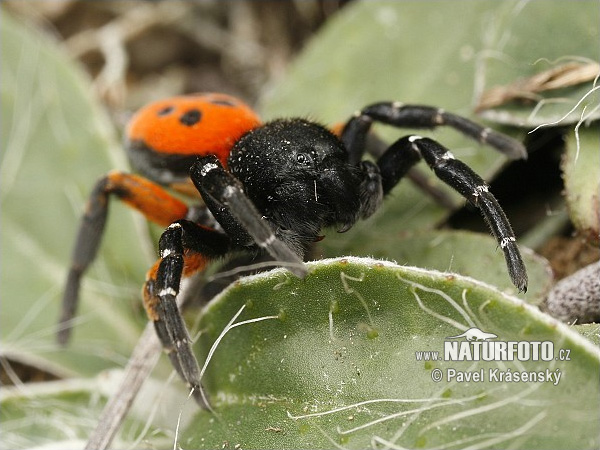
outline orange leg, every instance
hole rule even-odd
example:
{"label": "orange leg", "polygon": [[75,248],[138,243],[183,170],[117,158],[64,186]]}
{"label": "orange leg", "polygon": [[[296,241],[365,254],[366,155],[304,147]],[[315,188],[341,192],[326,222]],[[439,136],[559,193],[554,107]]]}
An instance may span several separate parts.
{"label": "orange leg", "polygon": [[[178,327],[182,332],[183,338],[175,342],[169,332],[169,328],[165,320],[165,312],[155,291],[157,275],[161,261],[159,258],[147,273],[145,282],[142,290],[144,306],[149,319],[154,325],[158,337],[172,365],[182,379],[187,381],[191,373],[192,379],[198,380],[197,384],[192,385],[194,399],[204,410],[209,408],[206,394],[199,381],[200,373],[195,359],[187,355],[185,351],[191,352],[190,347],[191,343],[182,319],[177,310],[177,306],[173,304],[174,310],[167,312],[171,315],[178,314],[175,318],[171,318],[171,323],[174,319],[179,322]],[[184,268],[182,276],[186,277],[204,269],[208,261],[201,254],[194,254],[189,257],[184,257]],[[188,358],[181,361],[182,354]],[[185,347],[182,353],[181,346]]]}
{"label": "orange leg", "polygon": [[[146,275],[146,279],[142,291],[144,306],[149,320],[156,322],[156,321],[160,320],[158,308],[158,297],[154,291],[154,287],[156,282],[158,270],[162,259],[158,259],[148,271]],[[188,252],[184,257],[184,267],[183,269],[182,278],[186,278],[193,275],[198,272],[203,271],[209,261],[204,255]]]}
{"label": "orange leg", "polygon": [[230,238],[224,234],[211,229],[186,220],[180,220],[170,225],[161,236],[160,245],[161,257],[148,272],[143,289],[144,304],[148,317],[153,323],[158,337],[178,374],[188,383],[198,404],[203,407],[208,405],[200,380],[200,372],[198,363],[191,349],[191,341],[183,319],[179,311],[176,299],[179,292],[180,280],[203,270],[210,261],[229,252],[230,248]]}
{"label": "orange leg", "polygon": [[162,187],[140,176],[114,171],[98,182],[106,181],[103,191],[104,201],[109,194],[115,195],[126,204],[139,211],[149,220],[165,227],[177,220],[184,218],[188,211],[187,205],[183,202],[174,197]]}
{"label": "orange leg", "polygon": [[99,179],[94,187],[89,199],[79,228],[63,298],[58,337],[58,342],[64,345],[69,340],[71,328],[70,323],[75,314],[79,295],[81,277],[96,256],[103,233],[108,212],[109,198],[112,194],[131,207],[142,213],[147,219],[165,227],[175,221],[186,217],[188,210],[187,205],[170,194],[162,187],[140,176],[113,171]]}

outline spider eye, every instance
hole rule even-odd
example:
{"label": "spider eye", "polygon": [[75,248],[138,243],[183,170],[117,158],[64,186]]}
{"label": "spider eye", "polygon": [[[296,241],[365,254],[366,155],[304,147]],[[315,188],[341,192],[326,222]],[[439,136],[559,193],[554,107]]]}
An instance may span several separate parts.
{"label": "spider eye", "polygon": [[299,153],[296,158],[297,158],[297,162],[302,165],[311,165],[313,161],[311,156],[309,154],[303,153]]}

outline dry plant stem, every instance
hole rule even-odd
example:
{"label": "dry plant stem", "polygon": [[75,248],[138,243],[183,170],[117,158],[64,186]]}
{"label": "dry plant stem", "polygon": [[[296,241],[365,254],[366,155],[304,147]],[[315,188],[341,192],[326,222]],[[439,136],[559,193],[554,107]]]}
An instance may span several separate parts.
{"label": "dry plant stem", "polygon": [[578,85],[593,80],[598,77],[600,69],[600,65],[595,62],[584,63],[578,62],[571,62],[538,73],[530,77],[518,80],[508,85],[493,87],[482,94],[475,109],[479,112],[483,110],[493,108],[515,100],[537,100],[537,93]]}
{"label": "dry plant stem", "polygon": [[119,388],[109,400],[101,414],[97,426],[90,436],[85,448],[87,450],[103,450],[109,447],[115,435],[120,428],[136,397],[141,387],[150,374],[157,362],[162,349],[155,332],[153,325],[149,322],[134,349],[126,367],[124,376]]}
{"label": "dry plant stem", "polygon": [[163,25],[176,22],[182,19],[190,10],[178,2],[169,2],[169,4],[156,6],[152,5],[137,6],[113,21],[97,29],[85,30],[67,39],[64,44],[73,58],[79,58],[93,51],[101,51],[101,43],[105,35],[107,29],[118,34],[122,42],[126,42],[132,39],[148,29],[158,25]]}
{"label": "dry plant stem", "polygon": [[[84,450],[104,450],[110,447],[115,436],[122,424],[143,384],[154,368],[162,352],[163,348],[157,336],[153,323],[149,321],[132,352],[129,360],[124,370],[124,376],[118,389],[111,397],[100,415],[97,426],[91,434]],[[199,291],[202,281],[196,278],[182,284],[177,300],[178,308],[185,308],[186,303],[193,299],[194,293]]]}

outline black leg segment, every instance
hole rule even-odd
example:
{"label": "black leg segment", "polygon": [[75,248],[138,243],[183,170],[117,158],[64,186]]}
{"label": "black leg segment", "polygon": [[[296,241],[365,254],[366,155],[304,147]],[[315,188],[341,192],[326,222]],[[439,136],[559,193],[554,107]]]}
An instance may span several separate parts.
{"label": "black leg segment", "polygon": [[186,216],[189,210],[186,204],[169,193],[161,186],[137,175],[116,171],[111,171],[96,182],[88,201],[80,226],[72,257],[72,262],[65,287],[58,340],[63,345],[67,343],[70,332],[70,321],[74,316],[78,301],[81,278],[97,254],[107,219],[109,201],[111,197],[117,198],[144,215],[147,219],[164,226]]}
{"label": "black leg segment", "polygon": [[369,106],[357,112],[347,123],[342,133],[342,140],[348,149],[350,162],[355,164],[361,159],[365,147],[366,135],[370,128],[372,122],[378,122],[401,128],[434,128],[440,126],[449,126],[470,137],[482,143],[488,144],[512,159],[527,159],[527,153],[525,147],[518,141],[510,137],[478,124],[466,118],[447,112],[442,109],[423,105],[405,105],[399,102],[380,102]]}
{"label": "black leg segment", "polygon": [[[303,278],[307,272],[301,258],[284,243],[276,237],[274,232],[267,221],[262,219],[262,216],[244,192],[243,186],[235,177],[225,170],[216,157],[212,156],[206,156],[198,160],[191,169],[191,178],[204,198],[208,199],[208,205],[214,204],[221,205],[224,210],[220,211],[221,217],[227,217],[226,221],[219,221],[224,228],[229,227],[237,229],[242,228],[243,235],[249,235],[257,246],[265,250],[279,262],[286,263],[286,267],[297,276]],[[226,230],[229,234],[231,230]]]}
{"label": "black leg segment", "polygon": [[388,194],[408,172],[411,168],[421,160],[421,153],[411,145],[407,145],[407,138],[402,138],[392,144],[389,148],[377,161],[382,178],[382,185],[384,195]]}
{"label": "black leg segment", "polygon": [[503,252],[507,263],[509,274],[514,285],[521,291],[526,291],[528,281],[525,267],[520,254],[513,231],[505,214],[483,179],[465,164],[455,158],[449,150],[432,139],[415,136],[408,136],[399,140],[378,160],[384,192],[388,192],[402,177],[404,173],[422,157],[440,179],[458,192],[475,206],[479,208],[485,220]]}
{"label": "black leg segment", "polygon": [[90,264],[96,257],[105,226],[108,213],[108,197],[109,193],[107,188],[109,181],[107,177],[102,177],[95,185],[87,205],[86,210],[81,222],[71,260],[71,266],[68,273],[65,289],[63,294],[61,315],[59,321],[59,330],[56,338],[60,344],[65,345],[68,341],[72,330],[70,322],[75,315],[82,276]]}
{"label": "black leg segment", "polygon": [[230,241],[226,235],[185,220],[181,220],[170,225],[161,236],[159,246],[161,259],[155,274],[147,281],[146,288],[148,296],[146,306],[153,321],[158,336],[173,365],[179,374],[189,385],[197,402],[202,406],[206,406],[206,399],[200,381],[199,365],[191,348],[191,341],[176,302],[182,278],[204,268],[211,259],[227,254],[230,250]]}

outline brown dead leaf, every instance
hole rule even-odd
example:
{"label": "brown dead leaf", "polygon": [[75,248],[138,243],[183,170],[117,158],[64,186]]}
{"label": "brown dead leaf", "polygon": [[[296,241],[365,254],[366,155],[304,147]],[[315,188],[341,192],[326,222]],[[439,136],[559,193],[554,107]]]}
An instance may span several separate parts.
{"label": "brown dead leaf", "polygon": [[499,106],[513,101],[532,100],[539,100],[539,93],[546,91],[558,89],[573,86],[590,81],[597,77],[600,73],[600,64],[593,62],[586,63],[576,62],[571,62],[538,73],[530,77],[519,79],[512,83],[507,85],[495,86],[482,93],[476,106],[477,112]]}

